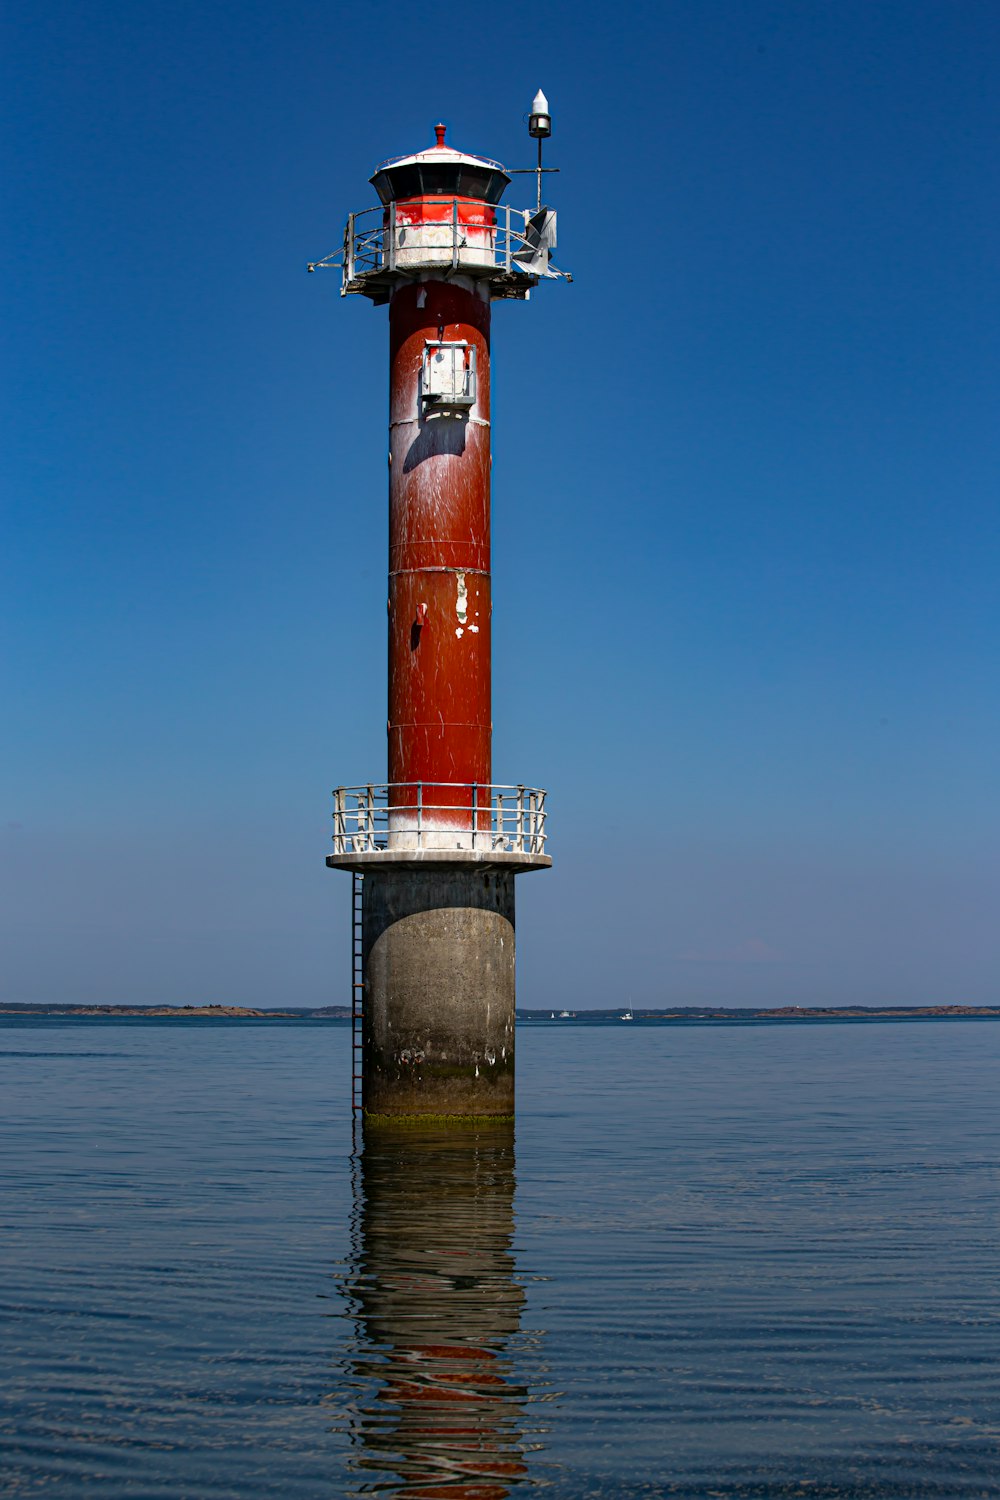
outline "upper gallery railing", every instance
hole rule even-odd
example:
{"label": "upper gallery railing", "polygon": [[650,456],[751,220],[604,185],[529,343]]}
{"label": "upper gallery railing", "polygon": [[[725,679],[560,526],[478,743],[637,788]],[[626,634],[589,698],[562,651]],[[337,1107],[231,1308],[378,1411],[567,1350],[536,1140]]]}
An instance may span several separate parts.
{"label": "upper gallery railing", "polygon": [[544,855],[546,840],[545,791],[520,785],[451,784],[418,782],[341,787],[334,790],[334,853],[340,855],[386,851],[453,850]]}
{"label": "upper gallery railing", "polygon": [[519,276],[573,279],[550,263],[550,253],[556,243],[554,211],[544,209],[535,213],[505,205],[495,206],[454,198],[422,198],[411,203],[380,205],[348,215],[342,248],[309,265],[307,269],[341,268],[343,293],[365,290],[368,282],[385,276],[416,271],[423,267],[449,268],[481,276],[515,279]]}

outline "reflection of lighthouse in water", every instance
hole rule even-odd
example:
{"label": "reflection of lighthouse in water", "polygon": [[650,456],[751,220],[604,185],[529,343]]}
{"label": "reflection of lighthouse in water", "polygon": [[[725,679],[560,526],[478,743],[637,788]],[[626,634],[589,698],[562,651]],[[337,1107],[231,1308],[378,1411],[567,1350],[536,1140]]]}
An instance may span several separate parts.
{"label": "reflection of lighthouse in water", "polygon": [[528,1478],[525,1404],[529,1393],[513,1376],[511,1343],[519,1335],[524,1293],[514,1274],[513,1236],[514,1152],[512,1123],[499,1123],[457,1131],[366,1125],[360,1160],[354,1248],[346,1286],[358,1330],[352,1382],[362,1393],[350,1415],[358,1493],[378,1492],[424,1500],[499,1500]]}

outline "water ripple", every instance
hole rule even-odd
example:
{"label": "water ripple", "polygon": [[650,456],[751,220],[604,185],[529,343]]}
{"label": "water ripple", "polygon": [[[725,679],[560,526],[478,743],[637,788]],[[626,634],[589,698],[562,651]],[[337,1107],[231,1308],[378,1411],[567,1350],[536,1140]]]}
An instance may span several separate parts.
{"label": "water ripple", "polygon": [[353,1142],[346,1107],[349,1035],[345,1028],[101,1025],[102,1052],[83,1047],[80,1022],[23,1024],[0,1061],[5,1123],[0,1169],[0,1322],[4,1351],[0,1422],[4,1494],[210,1500],[370,1495],[492,1500],[537,1487],[566,1499],[652,1496],[730,1500],[959,1500],[1000,1496],[1000,1122],[995,1105],[1000,1026],[765,1028],[540,1028],[522,1035],[518,1131],[375,1132]]}

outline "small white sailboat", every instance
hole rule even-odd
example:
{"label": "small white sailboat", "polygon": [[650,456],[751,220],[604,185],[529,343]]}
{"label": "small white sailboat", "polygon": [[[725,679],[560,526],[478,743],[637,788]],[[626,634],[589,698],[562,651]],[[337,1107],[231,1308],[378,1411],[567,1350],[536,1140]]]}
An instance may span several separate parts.
{"label": "small white sailboat", "polygon": [[620,1020],[625,1021],[630,1021],[634,1020],[634,1017],[631,1006],[631,1002],[630,998],[625,1011],[620,1017]]}

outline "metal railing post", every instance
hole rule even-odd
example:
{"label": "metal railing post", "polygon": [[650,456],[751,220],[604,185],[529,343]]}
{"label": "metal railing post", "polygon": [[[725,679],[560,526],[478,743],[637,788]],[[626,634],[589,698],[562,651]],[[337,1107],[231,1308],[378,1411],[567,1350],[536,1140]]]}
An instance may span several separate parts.
{"label": "metal railing post", "polygon": [[422,837],[422,813],[423,809],[422,798],[422,790],[423,786],[422,782],[417,782],[417,849],[423,848]]}
{"label": "metal railing post", "polygon": [[478,783],[472,783],[472,848],[474,852],[477,848],[478,818]]}
{"label": "metal railing post", "polygon": [[389,246],[388,269],[393,272],[396,268],[396,202],[391,202],[389,206]]}
{"label": "metal railing post", "polygon": [[452,205],[452,220],[453,232],[452,255],[452,269],[457,268],[458,262],[458,200],[453,198]]}
{"label": "metal railing post", "polygon": [[345,286],[353,280],[354,274],[354,228],[355,216],[352,212],[348,216],[345,234],[343,282]]}

